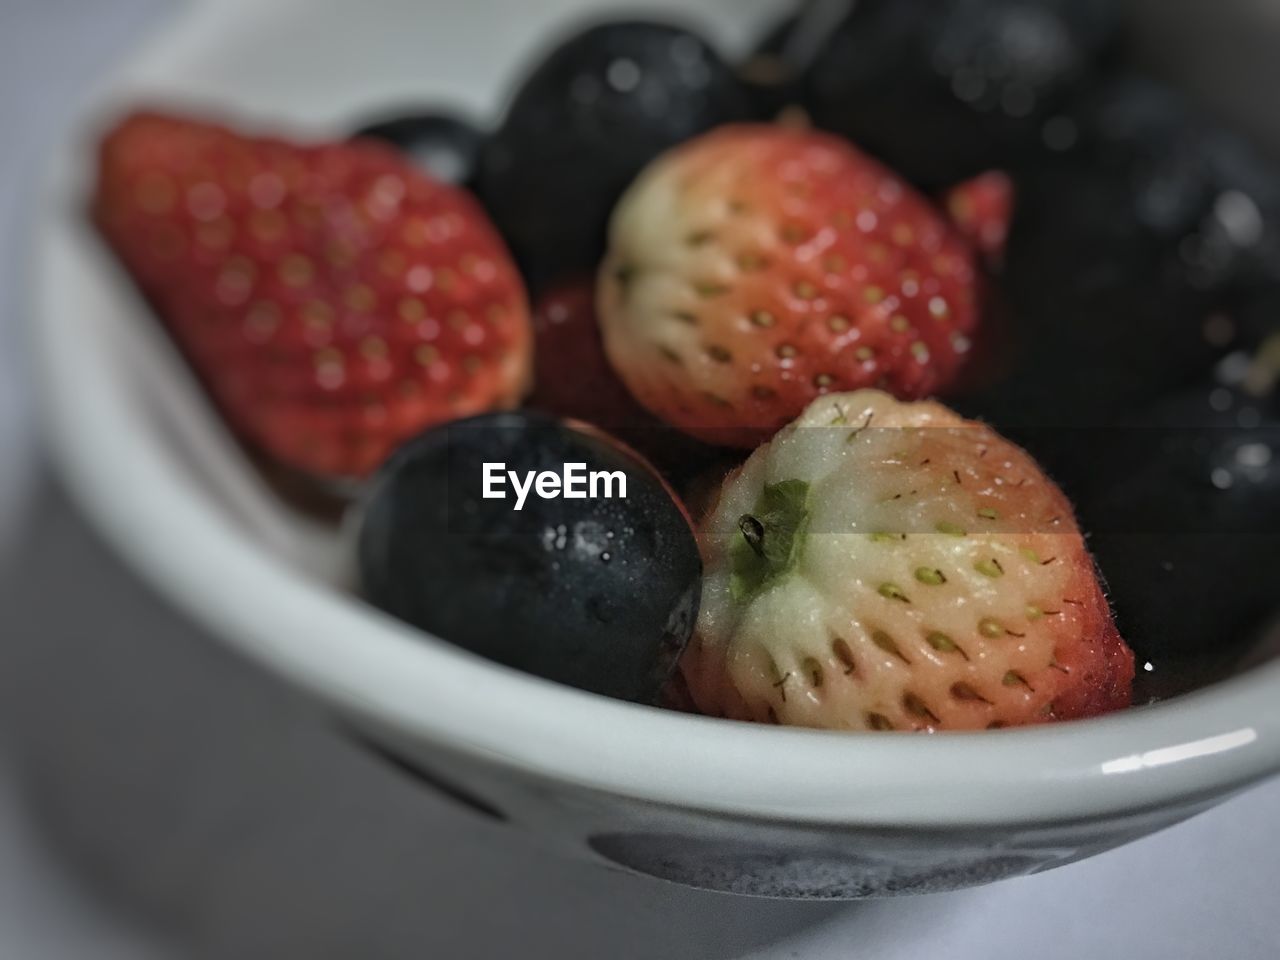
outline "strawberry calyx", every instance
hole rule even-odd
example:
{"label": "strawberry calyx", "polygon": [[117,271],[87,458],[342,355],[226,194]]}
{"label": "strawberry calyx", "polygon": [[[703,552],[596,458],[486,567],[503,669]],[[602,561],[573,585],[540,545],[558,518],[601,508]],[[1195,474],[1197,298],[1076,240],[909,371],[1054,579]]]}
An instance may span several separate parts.
{"label": "strawberry calyx", "polygon": [[765,485],[751,512],[742,515],[737,522],[742,536],[733,543],[730,558],[732,570],[731,588],[735,600],[750,600],[788,575],[798,564],[808,532],[809,514],[808,506],[809,484],[801,479],[792,479]]}

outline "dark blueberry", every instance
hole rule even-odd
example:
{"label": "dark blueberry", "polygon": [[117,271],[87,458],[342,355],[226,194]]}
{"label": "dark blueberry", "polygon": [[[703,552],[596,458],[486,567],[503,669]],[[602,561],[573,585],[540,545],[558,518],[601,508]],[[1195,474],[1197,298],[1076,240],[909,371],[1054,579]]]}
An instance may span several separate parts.
{"label": "dark blueberry", "polygon": [[1195,286],[1206,289],[1234,283],[1280,284],[1280,167],[1244,136],[1199,112],[1184,96],[1152,79],[1129,74],[1102,84],[1058,119],[1077,127],[1081,139],[1076,151],[1099,177],[1114,178],[1128,185],[1131,194],[1129,214],[1176,248],[1182,271]]}
{"label": "dark blueberry", "polygon": [[[380,473],[367,501],[359,536],[359,560],[364,596],[378,607],[442,639],[500,663],[590,691],[630,700],[654,702],[692,631],[700,597],[701,563],[695,538],[682,510],[650,466],[603,434],[532,413],[500,413],[454,423],[424,433],[400,450]],[[485,463],[526,476],[546,473],[564,477],[567,464],[578,464],[585,473],[619,473],[625,480],[625,499],[616,478],[609,498],[602,479],[584,497],[543,499],[535,485],[519,509],[510,479],[502,484],[503,499],[485,496]]]}
{"label": "dark blueberry", "polygon": [[1070,127],[1070,146],[1017,173],[1015,213],[999,293],[1011,321],[1004,375],[968,409],[1006,426],[1103,423],[1183,386],[1204,379],[1215,362],[1231,350],[1254,349],[1280,326],[1280,267],[1280,220],[1280,172],[1245,140],[1206,121],[1171,90],[1141,77],[1120,77],[1096,88],[1055,119]]}
{"label": "dark blueberry", "polygon": [[939,189],[991,168],[1005,168],[1018,151],[1038,148],[1043,138],[1060,135],[1045,124],[1074,87],[1089,75],[1098,59],[1116,42],[1120,27],[1120,5],[1108,0],[949,0],[943,3],[859,0],[830,37],[808,73],[806,103],[816,124],[845,135],[920,185]]}
{"label": "dark blueberry", "polygon": [[453,114],[445,112],[422,112],[382,119],[360,127],[352,136],[383,140],[403,150],[420,169],[436,178],[450,183],[463,184],[472,180],[483,136],[471,123]]}
{"label": "dark blueberry", "polygon": [[999,349],[1005,356],[980,394],[957,401],[970,415],[982,415],[1004,428],[1098,424],[1202,376],[1232,346],[1233,332],[1222,330],[1220,291],[1198,289],[1190,282],[1175,249],[1136,215],[1129,185],[1121,178],[1100,176],[1089,165],[1050,161],[1017,177],[1017,200],[1002,272],[994,287],[1007,322]]}
{"label": "dark blueberry", "polygon": [[[1055,462],[1049,468],[1075,502],[1078,516],[1105,581],[1121,632],[1143,661],[1150,661],[1158,672],[1173,670],[1176,682],[1206,682],[1238,662],[1280,609],[1275,577],[1280,568],[1280,423],[1268,383],[1255,383],[1253,365],[1245,355],[1224,359],[1215,378],[1170,396],[1107,427],[1061,432],[1049,439]],[[1181,663],[1193,663],[1202,674],[1197,679],[1176,668]]]}
{"label": "dark blueberry", "polygon": [[1176,239],[1194,226],[1207,204],[1212,188],[1206,154],[1201,148],[1203,124],[1181,94],[1154,80],[1138,75],[1126,75],[1099,85],[1063,114],[1080,135],[1075,150],[1086,154],[1099,177],[1113,178],[1128,186],[1135,218],[1150,229]]}
{"label": "dark blueberry", "polygon": [[733,72],[703,39],[685,30],[658,23],[626,21],[602,24],[574,35],[555,48],[522,83],[498,130],[486,143],[479,162],[478,191],[533,285],[538,288],[556,279],[595,268],[603,253],[608,217],[618,198],[645,165],[663,151],[715,126],[750,117],[750,102]]}

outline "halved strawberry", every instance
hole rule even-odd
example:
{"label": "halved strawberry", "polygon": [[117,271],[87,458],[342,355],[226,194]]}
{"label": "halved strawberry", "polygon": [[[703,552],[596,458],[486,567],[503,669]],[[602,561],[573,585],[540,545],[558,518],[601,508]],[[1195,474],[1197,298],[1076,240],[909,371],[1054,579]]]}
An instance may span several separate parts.
{"label": "halved strawberry", "polygon": [[720,499],[699,530],[706,572],[697,634],[680,665],[692,702],[703,712],[740,719],[852,730],[940,730],[985,729],[1091,716],[1128,705],[1134,671],[1133,655],[1120,637],[1068,501],[1027,454],[988,428],[932,402],[902,403],[876,390],[820,398],[725,482]]}
{"label": "halved strawberry", "polygon": [[93,214],[97,224],[147,297],[232,428],[272,462],[325,479],[362,477],[378,466],[398,443],[431,424],[517,403],[528,384],[532,341],[524,290],[501,240],[468,194],[419,174],[393,149],[372,141],[310,146],[247,136],[205,122],[143,112],[126,118],[103,140]]}
{"label": "halved strawberry", "polygon": [[613,216],[609,254],[600,279],[600,318],[608,357],[638,400],[664,420],[692,434],[723,443],[752,447],[799,414],[812,399],[825,393],[876,385],[907,399],[943,391],[958,377],[978,321],[976,272],[972,248],[935,207],[889,170],[837,137],[793,127],[747,125],[724,127],[674,150],[651,165],[630,190]]}

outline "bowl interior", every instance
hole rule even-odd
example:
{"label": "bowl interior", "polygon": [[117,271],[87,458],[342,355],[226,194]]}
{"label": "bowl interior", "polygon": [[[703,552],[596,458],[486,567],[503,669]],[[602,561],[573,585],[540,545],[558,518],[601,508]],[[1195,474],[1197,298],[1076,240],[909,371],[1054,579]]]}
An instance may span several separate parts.
{"label": "bowl interior", "polygon": [[175,102],[323,136],[389,104],[451,104],[492,117],[518,69],[542,37],[575,18],[625,11],[672,16],[704,27],[730,54],[744,49],[784,5],[776,0],[622,3],[609,0],[473,0],[464,7],[402,0],[255,3],[235,0],[189,8],[95,100],[48,177],[35,249],[33,317],[55,454],[72,491],[122,551],[168,594],[235,646],[356,717],[556,778],[661,801],[776,816],[930,824],[1075,816],[1160,802],[1173,795],[1227,789],[1280,768],[1280,720],[1271,706],[1280,690],[1280,663],[1167,704],[1058,728],[940,737],[860,736],[737,725],[607,701],[487,664],[369,610],[342,589],[349,580],[347,537],[283,507],[219,423],[173,350],[81,216],[94,135],[114,110],[140,102]]}

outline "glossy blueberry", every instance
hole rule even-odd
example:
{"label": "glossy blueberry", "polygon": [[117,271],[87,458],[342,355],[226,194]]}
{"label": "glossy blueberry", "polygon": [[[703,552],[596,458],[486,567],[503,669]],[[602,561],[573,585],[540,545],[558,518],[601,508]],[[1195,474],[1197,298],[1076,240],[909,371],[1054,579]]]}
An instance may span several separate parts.
{"label": "glossy blueberry", "polygon": [[750,104],[735,74],[703,39],[685,30],[660,23],[629,21],[600,24],[566,39],[538,64],[521,84],[498,130],[486,143],[479,162],[478,192],[535,287],[597,266],[603,251],[608,217],[618,198],[643,167],[661,152],[715,126],[750,116]]}
{"label": "glossy blueberry", "polygon": [[948,0],[942,4],[896,0],[859,0],[831,35],[808,73],[806,103],[817,125],[844,134],[917,183],[934,189],[946,186],[988,169],[1006,167],[1017,152],[1037,147],[1045,134],[1045,123],[1074,86],[1089,75],[1096,62],[1117,39],[1121,6],[1108,0]]}
{"label": "glossy blueberry", "polygon": [[1066,118],[1079,130],[1080,141],[1074,152],[1101,178],[1112,178],[1128,186],[1131,207],[1126,213],[1176,248],[1180,271],[1197,287],[1205,289],[1236,283],[1274,284],[1280,281],[1280,167],[1243,135],[1196,110],[1183,95],[1150,78],[1131,74],[1107,80],[1067,111]]}
{"label": "glossy blueberry", "polygon": [[1102,177],[1085,164],[1047,162],[1017,177],[1017,202],[1001,275],[994,282],[992,316],[1006,316],[1004,325],[988,324],[996,333],[994,373],[976,395],[956,400],[967,413],[988,418],[1003,428],[1106,425],[1120,412],[1134,409],[1206,373],[1231,345],[1234,333],[1222,334],[1222,291],[1195,288],[1178,258],[1177,247],[1152,231],[1135,215],[1130,188],[1123,179]]}
{"label": "glossy blueberry", "polygon": [[[693,630],[700,596],[701,563],[695,539],[682,509],[649,465],[605,435],[538,414],[515,412],[480,416],[425,432],[400,450],[379,475],[367,501],[359,536],[359,563],[364,595],[376,606],[436,636],[494,661],[583,689],[628,700],[653,702]],[[528,471],[563,473],[567,463],[583,464],[586,472],[619,472],[626,478],[625,498],[603,496],[603,485],[585,499],[542,499],[534,489],[518,511],[510,481],[505,484],[506,499],[483,497],[485,463],[500,464],[524,477]]]}
{"label": "glossy blueberry", "polygon": [[446,112],[421,112],[380,119],[360,127],[352,136],[383,140],[405,152],[418,168],[440,180],[451,183],[467,183],[472,179],[483,136],[472,124],[456,115]]}
{"label": "glossy blueberry", "polygon": [[[1275,576],[1280,567],[1280,425],[1272,389],[1245,354],[1236,354],[1221,362],[1217,377],[1178,392],[1107,427],[1058,432],[1051,440],[1053,473],[1073,501],[1107,587],[1120,630],[1139,656],[1163,672],[1190,660],[1200,670],[1224,670],[1240,657],[1279,610]],[[1199,685],[1213,678],[1201,675]]]}
{"label": "glossy blueberry", "polygon": [[1017,174],[1015,212],[997,298],[1010,318],[1002,373],[968,410],[1006,427],[1103,424],[1187,384],[1205,380],[1215,362],[1232,350],[1255,348],[1280,326],[1280,173],[1246,140],[1203,119],[1180,96],[1153,81],[1130,75],[1103,83],[1058,117],[1072,131],[1068,143]]}

